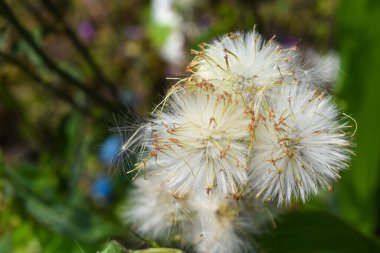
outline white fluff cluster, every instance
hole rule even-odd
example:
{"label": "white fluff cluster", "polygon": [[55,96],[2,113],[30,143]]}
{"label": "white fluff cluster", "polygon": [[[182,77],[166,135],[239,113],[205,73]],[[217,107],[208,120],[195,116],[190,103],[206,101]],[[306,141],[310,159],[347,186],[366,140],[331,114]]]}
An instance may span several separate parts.
{"label": "white fluff cluster", "polygon": [[241,187],[247,183],[247,163],[248,151],[246,147],[250,142],[249,126],[252,119],[249,113],[245,113],[245,107],[238,103],[226,101],[222,102],[216,97],[202,92],[188,93],[181,92],[173,95],[166,108],[157,115],[150,123],[151,139],[151,149],[154,155],[154,159],[149,160],[146,165],[149,176],[158,178],[165,182],[171,191],[181,195],[190,193],[199,194],[206,191],[215,193],[220,199],[236,194],[241,191]]}
{"label": "white fluff cluster", "polygon": [[278,90],[274,91],[269,102],[271,106],[256,129],[251,162],[249,173],[250,183],[260,198],[264,200],[274,200],[280,205],[284,203],[290,203],[292,199],[300,198],[304,202],[309,195],[318,193],[318,189],[322,186],[331,189],[330,182],[339,178],[339,172],[346,167],[349,153],[347,148],[350,144],[346,137],[344,131],[347,126],[337,121],[338,111],[332,103],[330,98],[316,91],[310,90],[295,86],[285,86]]}
{"label": "white fluff cluster", "polygon": [[200,197],[196,198],[195,204],[198,211],[197,216],[192,227],[192,231],[187,238],[199,253],[218,252],[242,252],[247,250],[249,246],[240,235],[243,231],[243,228],[248,228],[248,226],[254,224],[244,223],[242,217],[237,216],[237,209],[231,208],[235,204],[228,200],[218,201],[207,194]]}
{"label": "white fluff cluster", "polygon": [[187,195],[178,196],[173,194],[167,190],[164,184],[153,181],[144,180],[143,178],[137,178],[134,182],[135,189],[132,189],[131,196],[133,196],[127,204],[125,211],[122,215],[124,220],[132,220],[138,225],[136,231],[142,235],[147,236],[152,239],[160,239],[172,233],[174,234],[182,231],[183,227],[188,221],[191,214],[190,203],[191,197]]}
{"label": "white fluff cluster", "polygon": [[244,34],[240,33],[228,34],[209,45],[201,45],[202,51],[193,51],[196,56],[187,68],[193,74],[174,85],[158,108],[153,112],[152,117],[134,133],[123,146],[123,154],[138,150],[139,160],[134,171],[144,171],[145,182],[140,177],[136,181],[137,188],[131,195],[132,201],[126,217],[137,226],[137,232],[154,239],[173,228],[186,227],[178,230],[181,240],[186,244],[190,244],[198,252],[244,252],[252,249],[242,237],[243,230],[262,219],[258,207],[267,202],[282,206],[297,200],[303,201],[323,188],[331,189],[331,183],[339,179],[339,172],[346,168],[350,153],[350,141],[345,131],[348,126],[341,121],[339,112],[321,83],[323,79],[315,73],[326,73],[326,65],[315,63],[310,67],[303,64],[296,48],[284,49],[272,39],[266,43],[256,31]]}
{"label": "white fluff cluster", "polygon": [[299,61],[299,57],[296,48],[282,49],[273,39],[266,43],[262,37],[256,31],[244,34],[240,33],[230,34],[221,38],[210,45],[204,44],[202,52],[192,51],[196,55],[188,70],[192,71],[198,78],[206,80],[215,85],[217,92],[221,93],[242,94],[246,96],[251,96],[258,92],[263,92],[277,86],[281,86],[286,82],[290,82],[295,80],[294,68]]}
{"label": "white fluff cluster", "polygon": [[142,178],[137,178],[134,183],[135,189],[132,190],[129,200],[124,208],[123,219],[126,221],[133,221],[133,228],[138,233],[151,239],[159,239],[167,241],[169,235],[179,237],[185,246],[191,245],[198,253],[256,252],[254,246],[247,243],[248,240],[252,241],[252,238],[248,239],[248,235],[257,232],[259,226],[266,218],[266,210],[252,202],[241,203],[238,208],[236,200],[226,199],[221,200],[213,196],[212,194],[202,193],[198,195],[188,195],[178,196],[174,195],[162,185],[158,185]]}
{"label": "white fluff cluster", "polygon": [[196,56],[187,69],[193,73],[193,78],[201,80],[205,80],[213,85],[216,94],[221,94],[229,96],[240,97],[247,101],[245,104],[252,106],[254,113],[258,114],[262,108],[266,103],[267,95],[272,89],[286,85],[296,84],[299,76],[304,76],[304,70],[299,67],[301,60],[296,47],[288,48],[284,49],[272,39],[267,42],[256,31],[246,33],[232,33],[220,38],[210,45],[204,44],[202,52],[192,51]]}

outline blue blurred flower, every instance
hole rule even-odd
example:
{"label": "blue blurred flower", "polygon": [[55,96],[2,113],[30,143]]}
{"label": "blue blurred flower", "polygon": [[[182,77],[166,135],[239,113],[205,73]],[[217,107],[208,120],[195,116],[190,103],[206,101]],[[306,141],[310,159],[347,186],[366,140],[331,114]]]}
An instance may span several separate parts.
{"label": "blue blurred flower", "polygon": [[112,135],[107,138],[102,144],[99,150],[99,158],[104,165],[109,165],[113,162],[117,155],[122,145],[122,141],[121,137],[116,135]]}
{"label": "blue blurred flower", "polygon": [[95,180],[92,186],[91,193],[94,199],[100,201],[106,201],[111,197],[112,191],[112,182],[108,176],[106,176],[102,175]]}

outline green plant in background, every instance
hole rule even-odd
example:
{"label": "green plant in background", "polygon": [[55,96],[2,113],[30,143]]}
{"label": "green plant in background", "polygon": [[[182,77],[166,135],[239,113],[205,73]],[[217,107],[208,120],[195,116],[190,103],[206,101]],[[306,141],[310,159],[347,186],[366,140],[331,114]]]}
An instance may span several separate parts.
{"label": "green plant in background", "polygon": [[[258,240],[265,252],[379,252],[375,233],[379,227],[378,219],[379,137],[377,128],[378,88],[377,59],[380,58],[377,43],[380,33],[376,24],[379,17],[379,3],[373,0],[357,1],[341,1],[317,0],[309,1],[287,0],[257,1],[188,1],[182,6],[180,1],[172,8],[182,20],[180,24],[157,34],[151,14],[154,8],[151,2],[74,0],[66,1],[45,0],[35,1],[22,0],[10,1],[0,0],[0,144],[2,152],[0,171],[0,252],[94,252],[102,250],[128,252],[132,249],[147,249],[146,252],[167,252],[155,243],[142,238],[120,222],[116,214],[119,206],[123,203],[130,184],[124,173],[115,173],[111,161],[120,139],[109,135],[107,127],[121,126],[119,114],[128,114],[128,122],[132,122],[151,107],[150,101],[157,103],[165,88],[165,77],[180,76],[189,55],[187,49],[231,30],[250,30],[254,24],[268,37],[277,34],[278,40],[292,44],[302,38],[302,43],[326,52],[338,42],[342,65],[341,82],[337,88],[338,104],[358,121],[358,131],[355,138],[356,147],[352,166],[332,192],[305,206],[296,205],[278,219],[275,227],[268,225],[267,231]],[[161,51],[175,29],[180,29],[183,37],[182,51],[183,62],[171,63],[162,57]]]}
{"label": "green plant in background", "polygon": [[378,97],[380,93],[378,66],[378,60],[380,56],[380,50],[376,42],[380,36],[380,29],[374,24],[378,22],[380,15],[380,6],[378,2],[369,0],[360,2],[352,1],[346,1],[342,2],[339,14],[339,42],[342,59],[341,89],[338,96],[343,100],[348,111],[357,118],[358,126],[356,156],[352,163],[349,175],[344,176],[342,184],[339,188],[339,196],[340,212],[343,217],[363,232],[370,234],[379,229],[379,206],[380,148],[378,126],[380,122],[377,116],[380,106]]}

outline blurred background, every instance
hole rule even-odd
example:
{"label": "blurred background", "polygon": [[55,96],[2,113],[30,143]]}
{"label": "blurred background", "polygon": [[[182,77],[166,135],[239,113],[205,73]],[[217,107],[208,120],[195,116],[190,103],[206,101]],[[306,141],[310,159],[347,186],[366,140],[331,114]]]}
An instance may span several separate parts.
{"label": "blurred background", "polygon": [[295,212],[278,225],[278,229],[263,239],[263,252],[377,252],[380,233],[380,162],[380,25],[380,2],[376,0],[257,0],[253,1],[215,0],[153,0],[149,1],[127,0],[0,0],[0,252],[100,252],[111,239],[117,240],[126,248],[146,248],[158,245],[140,238],[119,220],[118,211],[123,204],[132,178],[125,172],[129,169],[113,159],[122,141],[122,131],[146,115],[175,81],[165,78],[186,76],[186,64],[191,60],[190,48],[197,49],[200,42],[207,42],[224,33],[238,30],[250,31],[256,23],[258,31],[268,39],[275,35],[277,40],[285,46],[297,44],[303,51],[315,50],[340,62],[339,80],[332,89],[337,103],[342,110],[356,119],[358,126],[354,139],[356,153],[349,168],[331,192],[324,193],[304,205],[296,205],[289,208],[290,213]]}

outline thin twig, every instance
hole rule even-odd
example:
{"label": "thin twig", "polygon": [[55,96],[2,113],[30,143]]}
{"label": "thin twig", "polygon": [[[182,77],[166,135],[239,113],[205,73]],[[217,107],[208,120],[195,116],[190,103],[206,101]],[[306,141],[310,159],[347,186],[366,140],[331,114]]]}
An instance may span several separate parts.
{"label": "thin twig", "polygon": [[45,26],[49,25],[49,28],[50,30],[52,25],[50,21],[49,23],[44,16],[45,15],[41,15],[41,14],[35,6],[36,5],[31,4],[28,0],[20,0],[22,5],[25,7],[28,12],[29,13],[31,14],[33,18],[41,24],[43,24],[45,29]]}
{"label": "thin twig", "polygon": [[118,97],[118,93],[116,85],[106,78],[102,70],[96,63],[92,57],[89,51],[81,42],[74,31],[71,28],[65,20],[63,16],[56,7],[50,0],[42,0],[42,2],[47,9],[53,14],[57,22],[61,24],[64,32],[71,41],[77,50],[87,62],[91,68],[93,73],[96,77],[98,79],[97,82],[98,83],[105,85],[109,88],[113,96],[116,98]]}
{"label": "thin twig", "polygon": [[5,1],[6,0],[0,0],[0,15],[7,19],[14,27],[23,38],[31,47],[37,54],[49,69],[55,72],[70,84],[80,89],[85,92],[89,95],[95,100],[99,102],[108,108],[112,109],[112,110],[116,109],[114,105],[110,102],[106,100],[88,87],[83,84],[75,78],[70,74],[62,69],[47,55],[44,52],[37,44],[29,32],[25,28],[17,19],[11,9]]}
{"label": "thin twig", "polygon": [[0,51],[0,59],[4,59],[4,60],[20,69],[23,73],[27,74],[34,82],[35,80],[35,84],[41,87],[45,90],[51,93],[57,97],[57,98],[62,100],[69,104],[75,109],[84,114],[89,114],[89,113],[88,109],[82,106],[77,104],[72,98],[52,84],[44,80],[37,74],[24,64],[12,56],[6,53]]}

